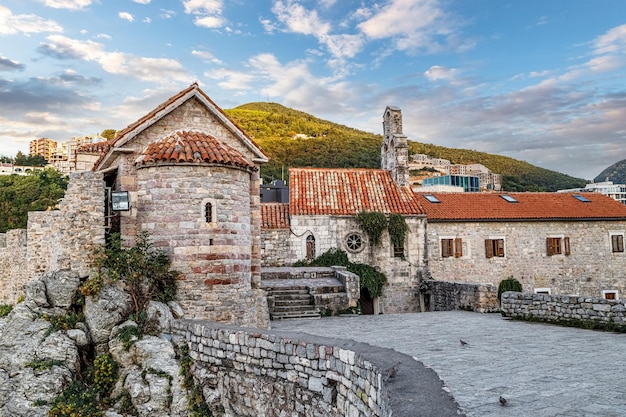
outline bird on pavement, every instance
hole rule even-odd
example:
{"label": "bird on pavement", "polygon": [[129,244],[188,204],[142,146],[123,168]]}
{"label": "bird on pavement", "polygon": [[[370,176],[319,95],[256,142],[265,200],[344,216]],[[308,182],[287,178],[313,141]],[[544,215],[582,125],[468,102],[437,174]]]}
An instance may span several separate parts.
{"label": "bird on pavement", "polygon": [[500,404],[503,406],[505,406],[507,403],[507,401],[504,397],[500,396],[499,399]]}
{"label": "bird on pavement", "polygon": [[463,347],[464,346],[469,344],[465,341],[461,339],[460,338],[460,343]]}
{"label": "bird on pavement", "polygon": [[394,378],[398,372],[399,366],[401,362],[397,362],[397,363],[392,366],[392,367],[388,369],[387,374],[387,375],[384,380],[386,381]]}

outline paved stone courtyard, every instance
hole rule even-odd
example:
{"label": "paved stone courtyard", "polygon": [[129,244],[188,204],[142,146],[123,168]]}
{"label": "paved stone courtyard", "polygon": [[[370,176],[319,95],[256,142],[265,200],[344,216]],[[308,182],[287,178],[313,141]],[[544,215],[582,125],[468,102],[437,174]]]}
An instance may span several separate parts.
{"label": "paved stone courtyard", "polygon": [[[522,416],[527,417],[609,417],[626,416],[626,335],[507,320],[500,315],[454,311],[388,315],[331,317],[318,320],[272,321],[272,329],[295,331],[327,337],[349,339],[381,347],[391,348],[415,358],[437,372],[468,417]],[[501,406],[498,400],[501,395],[507,399],[507,405]],[[466,345],[460,344],[460,339],[467,341]]]}

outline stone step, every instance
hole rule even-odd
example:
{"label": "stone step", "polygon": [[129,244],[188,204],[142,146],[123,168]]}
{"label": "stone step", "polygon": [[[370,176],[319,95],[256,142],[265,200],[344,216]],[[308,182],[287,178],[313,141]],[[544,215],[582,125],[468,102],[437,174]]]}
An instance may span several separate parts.
{"label": "stone step", "polygon": [[274,304],[274,305],[278,307],[281,306],[304,306],[313,305],[312,299],[309,297],[305,298],[307,299],[275,299]]}
{"label": "stone step", "polygon": [[316,311],[305,311],[303,312],[277,312],[271,313],[271,320],[281,320],[302,319],[321,319],[321,314]]}
{"label": "stone step", "polygon": [[305,287],[306,288],[266,288],[265,291],[269,294],[307,294],[309,293],[309,289]]}
{"label": "stone step", "polygon": [[317,311],[317,309],[312,305],[294,305],[290,306],[275,306],[273,312],[284,312],[313,311]]}

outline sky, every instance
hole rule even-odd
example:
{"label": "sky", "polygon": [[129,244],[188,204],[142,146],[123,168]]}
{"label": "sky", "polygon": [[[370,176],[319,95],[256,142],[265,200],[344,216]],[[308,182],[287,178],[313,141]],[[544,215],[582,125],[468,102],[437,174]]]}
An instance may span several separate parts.
{"label": "sky", "polygon": [[592,179],[608,166],[626,157],[626,1],[620,0],[363,0],[0,0],[0,155],[13,156],[19,151],[28,153],[28,142],[43,136],[62,142],[73,136],[96,134],[106,129],[122,129],[195,81],[223,110],[259,100],[273,102],[364,131],[382,134],[382,115],[387,105],[402,109],[404,133],[409,140],[502,155],[581,178]]}

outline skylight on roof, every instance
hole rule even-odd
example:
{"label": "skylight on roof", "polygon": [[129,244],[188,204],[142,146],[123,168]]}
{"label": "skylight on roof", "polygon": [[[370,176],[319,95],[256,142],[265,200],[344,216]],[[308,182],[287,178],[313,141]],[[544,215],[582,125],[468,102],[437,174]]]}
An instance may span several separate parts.
{"label": "skylight on roof", "polygon": [[433,195],[429,194],[424,194],[424,198],[426,198],[429,202],[434,203],[440,203],[442,202]]}
{"label": "skylight on roof", "polygon": [[590,200],[580,195],[574,195],[573,197],[582,202],[588,203],[591,202]]}
{"label": "skylight on roof", "polygon": [[517,203],[518,201],[516,199],[509,195],[501,195],[500,197],[504,199],[506,201],[510,203]]}

